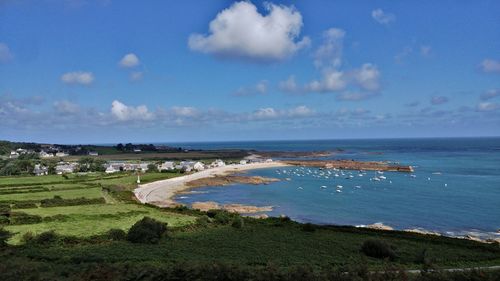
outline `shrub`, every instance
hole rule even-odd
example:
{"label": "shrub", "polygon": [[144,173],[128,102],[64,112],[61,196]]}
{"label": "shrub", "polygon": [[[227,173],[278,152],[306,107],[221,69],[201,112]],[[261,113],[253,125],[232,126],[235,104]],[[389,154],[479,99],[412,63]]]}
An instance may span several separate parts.
{"label": "shrub", "polygon": [[11,210],[10,204],[0,204],[0,215],[4,215],[8,216]]}
{"label": "shrub", "polygon": [[205,227],[209,224],[211,219],[207,216],[201,216],[196,219],[196,224],[201,226]]}
{"label": "shrub", "polygon": [[37,208],[37,207],[36,203],[32,202],[17,202],[11,207],[14,209],[24,209],[33,208]]}
{"label": "shrub", "polygon": [[127,236],[126,232],[120,229],[111,229],[107,232],[106,236],[111,240],[116,241],[121,241],[126,239],[127,237]]}
{"label": "shrub", "polygon": [[307,223],[302,225],[302,230],[308,232],[314,232],[316,230],[316,226],[315,225],[310,223]]}
{"label": "shrub", "polygon": [[29,243],[33,242],[34,238],[35,237],[31,231],[27,231],[29,232],[24,233],[21,238],[21,242],[26,244]]}
{"label": "shrub", "polygon": [[11,236],[12,238],[12,234],[8,231],[2,228],[0,228],[0,247],[2,247],[6,246],[8,238],[9,240]]}
{"label": "shrub", "polygon": [[160,239],[167,229],[167,225],[154,219],[148,217],[144,217],[143,219],[137,222],[132,226],[128,232],[127,236],[127,240],[133,243],[145,243],[154,244],[158,243]]}
{"label": "shrub", "polygon": [[229,224],[231,221],[231,217],[229,213],[224,211],[218,211],[214,217],[215,222],[219,224]]}
{"label": "shrub", "polygon": [[42,222],[42,217],[36,215],[32,215],[22,212],[12,212],[10,215],[10,224],[18,225],[21,224],[33,224]]}
{"label": "shrub", "polygon": [[9,224],[9,218],[6,216],[0,215],[0,225],[4,225]]}
{"label": "shrub", "polygon": [[79,198],[69,199],[64,199],[57,195],[53,197],[55,198],[49,199],[45,199],[41,200],[41,207],[45,207],[66,206],[84,205],[97,204],[104,204],[106,203],[104,198],[100,198],[88,199],[83,197]]}
{"label": "shrub", "polygon": [[371,240],[367,240],[362,244],[361,251],[366,255],[372,257],[381,259],[385,259],[387,258],[393,261],[396,257],[396,255],[392,246],[381,240],[373,239],[369,239]]}
{"label": "shrub", "polygon": [[244,226],[244,222],[242,218],[241,217],[237,217],[235,218],[234,218],[231,225],[232,225],[232,227],[240,229],[241,228]]}
{"label": "shrub", "polygon": [[52,230],[50,231],[48,231],[40,233],[40,234],[33,237],[32,242],[36,243],[37,244],[44,245],[56,242],[58,239],[58,237],[56,233]]}

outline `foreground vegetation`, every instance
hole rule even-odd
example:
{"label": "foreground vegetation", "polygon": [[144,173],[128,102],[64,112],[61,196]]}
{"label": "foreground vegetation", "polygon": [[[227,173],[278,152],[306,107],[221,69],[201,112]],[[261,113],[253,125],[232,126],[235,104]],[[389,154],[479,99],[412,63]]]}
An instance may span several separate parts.
{"label": "foreground vegetation", "polygon": [[[0,280],[46,279],[91,280],[162,280],[166,279],[181,280],[498,280],[500,273],[493,271],[476,271],[452,273],[429,271],[419,274],[407,273],[405,269],[431,269],[488,266],[500,264],[500,246],[493,244],[486,244],[467,240],[400,232],[392,232],[336,226],[321,226],[297,223],[285,218],[252,219],[221,211],[200,212],[184,208],[164,209],[137,204],[133,199],[131,191],[135,185],[136,175],[124,173],[111,175],[95,173],[82,176],[13,177],[0,179],[0,224],[4,224],[0,232],[0,245],[7,244],[0,247]],[[149,173],[141,177],[143,182],[178,176],[174,173]]]}

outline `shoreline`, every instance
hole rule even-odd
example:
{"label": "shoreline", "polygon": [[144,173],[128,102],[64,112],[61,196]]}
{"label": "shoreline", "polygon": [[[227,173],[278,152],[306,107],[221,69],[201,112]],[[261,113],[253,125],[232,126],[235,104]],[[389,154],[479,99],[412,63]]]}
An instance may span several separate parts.
{"label": "shoreline", "polygon": [[161,207],[172,207],[179,204],[173,199],[178,193],[195,187],[187,185],[188,182],[204,178],[208,178],[222,175],[223,176],[244,171],[258,169],[273,168],[292,166],[287,163],[279,161],[274,161],[272,162],[268,162],[244,164],[236,164],[213,168],[178,177],[167,179],[139,185],[139,187],[133,190],[135,197],[142,203],[152,204]]}

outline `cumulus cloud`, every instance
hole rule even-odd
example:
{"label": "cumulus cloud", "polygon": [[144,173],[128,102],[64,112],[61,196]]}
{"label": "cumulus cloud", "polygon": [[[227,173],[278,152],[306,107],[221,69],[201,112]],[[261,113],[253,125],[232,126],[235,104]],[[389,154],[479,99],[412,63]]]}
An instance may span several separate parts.
{"label": "cumulus cloud", "polygon": [[154,118],[154,114],[148,110],[148,108],[144,105],[140,105],[136,107],[128,106],[117,100],[113,100],[111,108],[111,114],[119,121],[139,121],[150,120]]}
{"label": "cumulus cloud", "polygon": [[10,49],[7,44],[0,42],[0,63],[4,63],[8,62],[14,58],[14,56],[10,50]]}
{"label": "cumulus cloud", "polygon": [[263,15],[258,12],[256,6],[250,2],[242,2],[236,3],[220,12],[215,19],[209,23],[209,35],[197,34],[191,34],[187,43],[192,50],[215,55],[219,57],[236,58],[240,58],[261,61],[277,61],[282,60],[292,55],[299,50],[309,45],[310,41],[308,37],[299,38],[300,32],[303,24],[301,14],[294,7],[290,7],[268,3],[264,5],[269,14]]}
{"label": "cumulus cloud", "polygon": [[120,60],[119,65],[124,68],[132,68],[138,66],[140,63],[140,61],[138,57],[134,53],[130,53],[128,54],[127,54]]}
{"label": "cumulus cloud", "polygon": [[380,24],[387,25],[396,20],[396,16],[393,14],[385,12],[380,8],[373,10],[371,14],[373,19]]}
{"label": "cumulus cloud", "polygon": [[495,111],[499,109],[500,109],[500,104],[491,102],[482,102],[478,104],[476,108],[478,112],[486,112]]}
{"label": "cumulus cloud", "polygon": [[256,110],[251,114],[249,115],[248,120],[266,120],[282,118],[295,118],[308,117],[313,115],[314,111],[306,106],[302,105],[289,109],[281,110],[275,109],[271,107],[267,107]]}
{"label": "cumulus cloud", "polygon": [[259,95],[266,94],[268,90],[268,81],[264,80],[262,80],[258,82],[253,86],[249,87],[240,87],[237,91],[233,93],[233,95],[238,96],[244,96]]}
{"label": "cumulus cloud", "polygon": [[57,101],[54,103],[54,107],[57,112],[63,114],[74,114],[79,112],[80,108],[78,104],[72,103],[73,102],[62,100],[64,101]]}
{"label": "cumulus cloud", "polygon": [[196,108],[192,107],[185,107],[175,106],[171,108],[171,112],[177,117],[194,117],[198,115],[198,111]]}
{"label": "cumulus cloud", "polygon": [[347,83],[346,78],[343,72],[335,70],[328,70],[323,72],[323,76],[321,80],[315,80],[311,82],[305,86],[305,90],[311,92],[333,92],[345,89]]}
{"label": "cumulus cloud", "polygon": [[92,72],[77,71],[75,72],[70,72],[66,73],[61,76],[61,81],[67,84],[73,84],[88,85],[92,84],[95,78]]}
{"label": "cumulus cloud", "polygon": [[447,97],[443,96],[435,96],[433,97],[432,97],[430,101],[432,105],[440,105],[448,102],[450,100]]}
{"label": "cumulus cloud", "polygon": [[340,67],[342,60],[343,40],[345,35],[345,31],[341,29],[337,28],[330,28],[323,33],[323,42],[317,49],[314,54],[314,63],[317,68],[322,67],[326,64],[327,66]]}
{"label": "cumulus cloud", "polygon": [[481,62],[480,67],[480,68],[483,72],[488,73],[495,73],[499,72],[500,74],[500,61],[495,60],[491,59],[485,59]]}
{"label": "cumulus cloud", "polygon": [[279,89],[284,92],[292,93],[296,93],[299,92],[300,88],[297,84],[294,75],[290,75],[288,79],[279,83]]}
{"label": "cumulus cloud", "polygon": [[480,99],[484,101],[492,99],[498,97],[500,97],[500,89],[491,89],[486,92],[482,94],[481,93]]}
{"label": "cumulus cloud", "polygon": [[368,63],[364,63],[361,68],[354,71],[354,78],[356,82],[362,89],[370,91],[378,91],[380,88],[379,77],[380,79],[380,73],[378,69],[375,65]]}

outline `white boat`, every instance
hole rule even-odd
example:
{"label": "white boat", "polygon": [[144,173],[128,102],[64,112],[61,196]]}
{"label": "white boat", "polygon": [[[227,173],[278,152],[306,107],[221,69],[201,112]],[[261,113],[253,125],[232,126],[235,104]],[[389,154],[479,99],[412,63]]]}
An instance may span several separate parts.
{"label": "white boat", "polygon": [[373,181],[380,181],[380,179],[376,177],[372,178]]}
{"label": "white boat", "polygon": [[343,187],[344,186],[340,185],[335,186],[340,189],[343,188]]}
{"label": "white boat", "polygon": [[321,188],[327,188],[327,186],[323,186],[325,185],[321,186]]}
{"label": "white boat", "polygon": [[377,178],[382,179],[384,179],[385,181],[386,177],[384,176],[380,176]]}
{"label": "white boat", "polygon": [[343,191],[341,190],[336,190],[336,192],[341,193]]}
{"label": "white boat", "polygon": [[411,174],[410,177],[415,178],[416,178],[416,175]]}
{"label": "white boat", "polygon": [[377,171],[377,174],[383,174],[385,172],[379,171]]}

